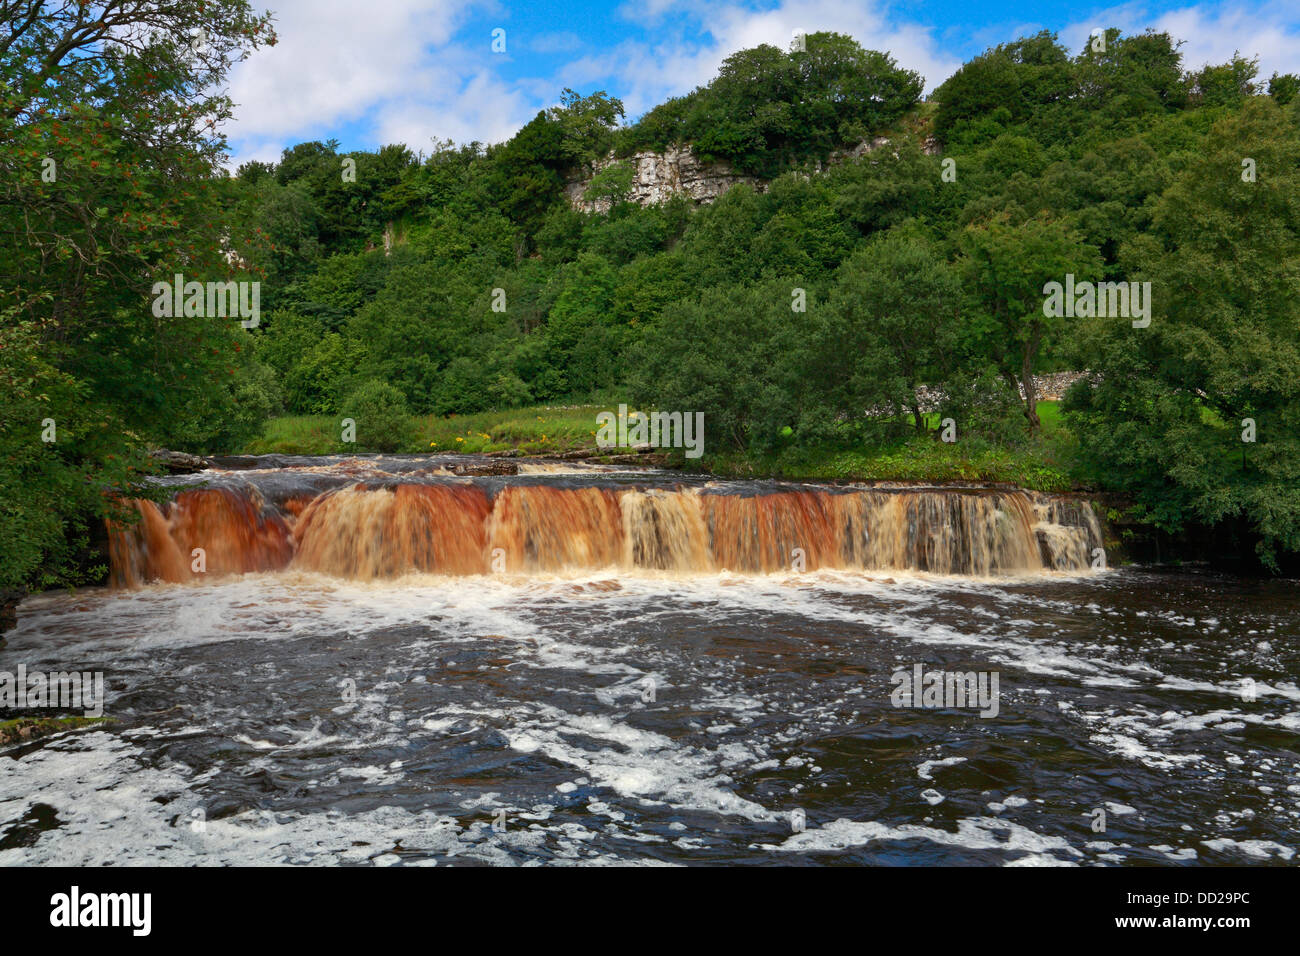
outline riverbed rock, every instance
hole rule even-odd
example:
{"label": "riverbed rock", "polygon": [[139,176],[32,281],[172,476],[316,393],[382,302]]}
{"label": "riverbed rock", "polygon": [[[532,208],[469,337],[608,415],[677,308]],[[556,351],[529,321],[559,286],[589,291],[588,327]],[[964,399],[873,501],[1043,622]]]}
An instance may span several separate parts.
{"label": "riverbed rock", "polygon": [[[17,607],[26,595],[24,591],[16,589],[0,590],[0,635],[17,626]],[[0,637],[0,647],[5,642]]]}
{"label": "riverbed rock", "polygon": [[460,462],[453,463],[447,467],[451,473],[458,476],[479,476],[518,475],[519,465],[513,461],[497,459],[492,461]]}
{"label": "riverbed rock", "polygon": [[162,449],[155,449],[150,452],[150,457],[161,464],[171,474],[190,474],[206,470],[211,467],[210,462],[202,457],[190,454]]}

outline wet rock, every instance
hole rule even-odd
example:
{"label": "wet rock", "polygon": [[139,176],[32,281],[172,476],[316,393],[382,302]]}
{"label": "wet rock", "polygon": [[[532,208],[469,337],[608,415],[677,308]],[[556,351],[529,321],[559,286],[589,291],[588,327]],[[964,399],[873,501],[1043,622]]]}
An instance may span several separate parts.
{"label": "wet rock", "polygon": [[[17,626],[17,607],[26,595],[24,591],[16,589],[0,590],[0,635]],[[0,637],[0,646],[4,645],[4,640]]]}
{"label": "wet rock", "polygon": [[519,467],[516,462],[505,460],[495,460],[491,461],[467,462],[457,462],[449,465],[448,470],[453,474],[459,476],[478,476],[517,475]]}
{"label": "wet rock", "polygon": [[579,461],[594,458],[602,454],[600,449],[592,447],[579,449],[545,456],[548,460],[575,461]]}
{"label": "wet rock", "polygon": [[597,459],[600,463],[619,464],[633,464],[643,466],[661,467],[668,464],[668,455],[660,453],[642,453],[638,454],[627,454],[602,456]]}
{"label": "wet rock", "polygon": [[161,464],[170,474],[190,474],[206,470],[210,467],[210,463],[204,458],[194,455],[162,449],[155,449],[150,452],[150,457]]}

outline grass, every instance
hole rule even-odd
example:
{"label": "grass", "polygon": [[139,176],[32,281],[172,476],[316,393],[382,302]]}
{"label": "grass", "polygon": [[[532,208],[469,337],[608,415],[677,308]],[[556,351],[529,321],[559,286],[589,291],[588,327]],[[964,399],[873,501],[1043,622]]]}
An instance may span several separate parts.
{"label": "grass", "polygon": [[[912,438],[885,449],[811,449],[796,446],[770,455],[731,452],[706,455],[685,465],[726,477],[770,477],[815,481],[890,481],[940,482],[963,481],[1012,484],[1036,490],[1057,491],[1072,487],[1061,448],[1065,438],[1058,403],[1047,401],[1038,404],[1043,434],[1020,448],[1010,449],[971,442],[944,443],[931,436]],[[521,454],[543,456],[595,448],[596,414],[612,406],[585,405],[570,407],[539,407],[448,416],[419,416],[411,418],[413,440],[400,451],[413,454],[484,453],[517,449]],[[270,420],[262,437],[245,448],[247,454],[338,454],[365,450],[340,441],[340,420],[332,416],[290,416]],[[926,422],[937,431],[938,418]]]}
{"label": "grass", "polygon": [[[405,453],[483,453],[516,449],[527,455],[555,454],[595,446],[596,415],[605,406],[576,406],[572,407],[541,407],[446,416],[416,416],[411,419],[413,440],[399,451]],[[243,451],[247,454],[297,454],[306,455],[341,454],[365,450],[357,445],[342,443],[340,418],[332,416],[288,416],[270,419],[262,436],[248,444]]]}
{"label": "grass", "polygon": [[331,416],[287,416],[274,418],[267,422],[262,436],[249,443],[242,451],[248,454],[330,454],[341,449],[339,419]]}
{"label": "grass", "polygon": [[972,450],[922,437],[900,446],[875,453],[856,450],[792,450],[769,456],[717,456],[701,459],[709,472],[728,477],[769,477],[813,481],[892,481],[938,483],[960,481],[996,484],[1004,483],[1035,490],[1062,491],[1074,484],[1063,468],[1042,448],[1014,450],[989,447]]}
{"label": "grass", "polygon": [[1047,401],[1037,405],[1042,428],[1040,435],[1013,449],[976,441],[941,442],[936,438],[940,423],[938,415],[927,415],[930,435],[909,437],[885,448],[808,448],[796,446],[771,454],[731,453],[704,456],[694,467],[725,477],[769,477],[813,481],[887,481],[941,483],[958,481],[1013,485],[1040,491],[1065,491],[1077,485],[1069,474],[1067,445],[1069,436],[1062,426],[1058,403]]}
{"label": "grass", "polygon": [[427,416],[417,419],[417,427],[424,438],[420,451],[482,453],[516,448],[524,454],[537,455],[553,454],[595,446],[596,416],[604,406],[578,406],[567,408],[544,407],[443,417]]}

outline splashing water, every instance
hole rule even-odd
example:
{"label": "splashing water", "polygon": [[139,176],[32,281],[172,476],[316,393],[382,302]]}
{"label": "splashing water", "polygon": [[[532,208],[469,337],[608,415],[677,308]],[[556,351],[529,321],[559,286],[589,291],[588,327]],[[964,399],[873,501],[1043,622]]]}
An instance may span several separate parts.
{"label": "splashing water", "polygon": [[[209,477],[118,533],[114,569],[124,587],[29,598],[0,656],[0,668],[104,670],[111,724],[19,745],[0,755],[0,865],[169,863],[570,864],[631,863],[1226,864],[1294,862],[1300,818],[1297,745],[1300,608],[1294,585],[1132,569],[1081,573],[1100,534],[1085,503],[1009,492],[896,491],[734,483],[698,484],[646,475],[538,475],[499,480],[344,474],[322,469]],[[999,713],[984,719],[970,707],[897,707],[894,674],[923,668],[999,675]],[[189,551],[205,542],[222,574],[190,575]],[[805,550],[806,572],[789,568],[794,547]],[[506,573],[490,574],[492,550],[500,549]]]}
{"label": "splashing water", "polygon": [[155,579],[175,582],[191,578],[187,559],[196,547],[209,551],[207,574],[295,568],[366,580],[419,572],[467,575],[503,571],[528,573],[622,568],[707,574],[723,569],[766,574],[791,569],[892,569],[980,575],[1086,568],[1102,533],[1091,507],[1075,501],[1012,491],[871,490],[731,483],[687,485],[663,476],[629,484],[626,478],[475,480],[442,478],[429,472],[354,480],[348,476],[320,490],[274,484],[275,473],[259,472],[243,482],[183,491],[169,505],[133,502],[143,519],[129,528],[112,528],[113,582],[130,587]]}

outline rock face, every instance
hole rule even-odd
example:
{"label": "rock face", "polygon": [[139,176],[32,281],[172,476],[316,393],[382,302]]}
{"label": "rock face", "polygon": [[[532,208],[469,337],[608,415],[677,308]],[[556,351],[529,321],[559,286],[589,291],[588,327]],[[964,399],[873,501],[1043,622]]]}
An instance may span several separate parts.
{"label": "rock face", "polygon": [[644,206],[662,203],[677,195],[688,196],[697,203],[709,203],[733,186],[743,182],[762,192],[768,184],[760,179],[738,173],[725,162],[706,163],[700,160],[689,147],[672,147],[663,153],[639,152],[622,160],[617,159],[613,153],[584,170],[581,178],[570,181],[566,186],[566,194],[573,207],[589,212],[606,212],[609,206],[608,200],[586,201],[582,196],[597,172],[621,162],[631,163],[634,171],[630,200]]}
{"label": "rock face", "polygon": [[[687,196],[698,204],[709,204],[735,185],[747,184],[759,192],[767,191],[769,181],[740,173],[724,162],[704,162],[697,157],[689,146],[671,147],[662,153],[643,151],[620,160],[612,153],[583,169],[580,175],[566,183],[565,193],[572,206],[585,212],[607,212],[609,200],[586,201],[583,196],[595,174],[617,163],[629,163],[634,170],[629,200],[643,206],[662,203],[678,195]],[[891,142],[884,136],[865,141],[852,149],[832,151],[826,163],[814,162],[808,169],[819,174],[829,167],[845,161],[857,159]],[[923,150],[932,155],[938,151],[936,142],[927,138]]]}

